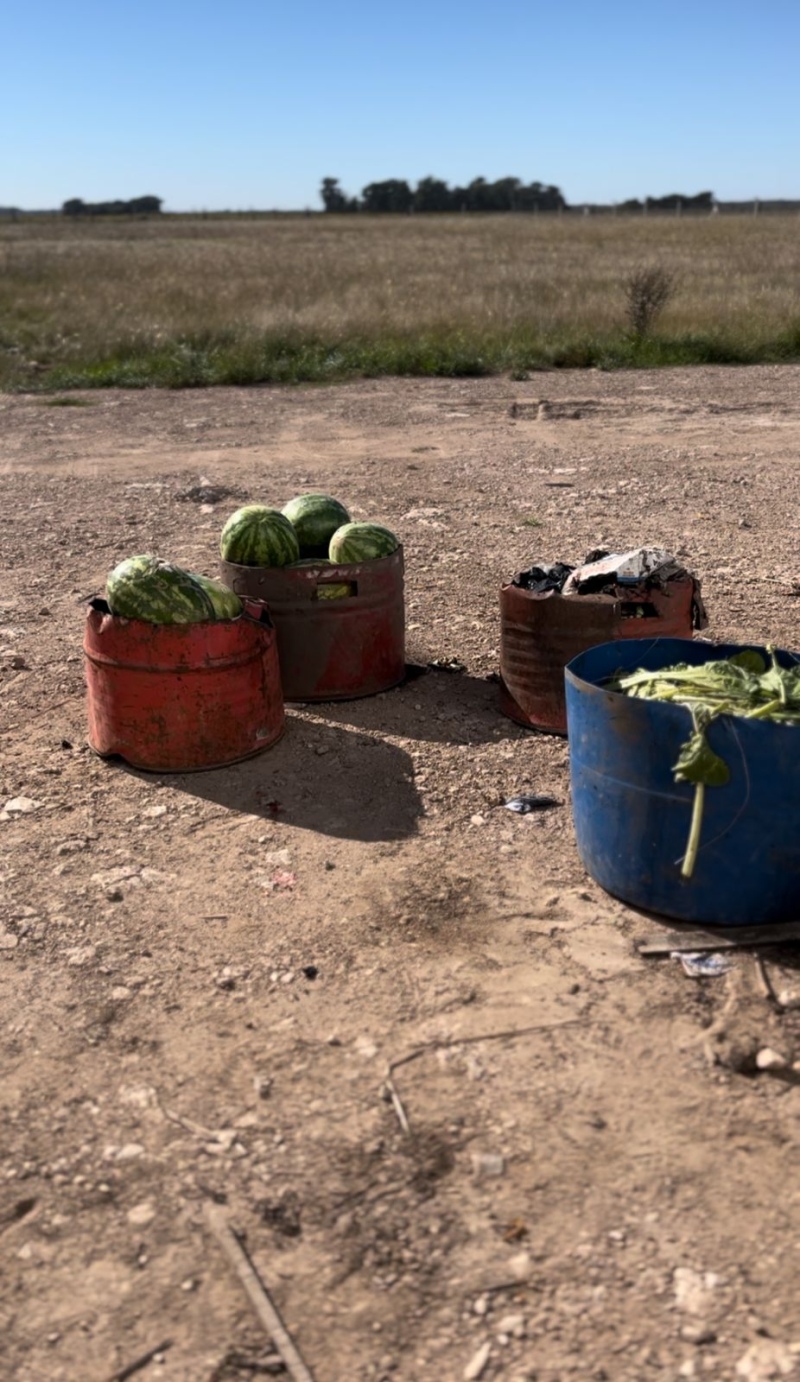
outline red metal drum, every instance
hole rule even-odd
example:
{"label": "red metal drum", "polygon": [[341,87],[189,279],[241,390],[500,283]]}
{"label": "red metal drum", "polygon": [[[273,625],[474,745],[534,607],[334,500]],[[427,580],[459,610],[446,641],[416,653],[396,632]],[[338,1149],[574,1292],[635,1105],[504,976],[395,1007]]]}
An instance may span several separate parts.
{"label": "red metal drum", "polygon": [[[265,568],[221,562],[221,579],[241,597],[266,602],[275,626],[282,685],[286,701],[312,702],[351,699],[377,694],[398,684],[405,677],[405,635],[403,547],[387,557],[356,564]],[[349,585],[348,596],[330,600],[319,593],[331,585]]]}
{"label": "red metal drum", "polygon": [[280,738],[284,728],[284,710],[274,627],[262,607],[253,607],[236,619],[183,625],[159,625],[113,616],[104,601],[96,600],[87,611],[84,646],[88,702],[89,744],[100,756],[121,756],[134,767],[161,772],[186,772],[227,765],[266,750]]}
{"label": "red metal drum", "polygon": [[582,595],[564,597],[554,591],[539,595],[510,584],[501,587],[500,688],[500,710],[525,727],[562,735],[567,733],[564,668],[572,659],[593,646],[618,639],[652,637],[691,638],[693,634],[693,610],[696,588],[693,578],[670,580],[663,591],[653,587],[645,600],[638,597],[630,605],[614,596]]}

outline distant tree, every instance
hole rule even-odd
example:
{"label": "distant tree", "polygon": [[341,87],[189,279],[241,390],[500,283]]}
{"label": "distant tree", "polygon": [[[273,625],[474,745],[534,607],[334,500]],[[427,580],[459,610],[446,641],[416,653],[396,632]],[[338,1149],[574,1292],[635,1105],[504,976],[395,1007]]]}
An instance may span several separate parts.
{"label": "distant tree", "polygon": [[326,212],[339,212],[360,210],[378,214],[388,213],[474,211],[478,212],[560,210],[566,207],[566,200],[558,187],[535,182],[525,186],[519,178],[508,176],[490,184],[484,177],[477,177],[466,186],[449,187],[445,181],[428,175],[413,190],[405,180],[390,179],[372,183],[362,190],[361,201],[348,198],[335,178],[323,178],[320,193]]}
{"label": "distant tree", "polygon": [[465,203],[467,211],[489,211],[493,209],[491,204],[492,196],[490,186],[483,177],[477,177],[465,188]]}
{"label": "distant tree", "polygon": [[497,211],[513,211],[517,209],[519,190],[522,186],[520,179],[513,177],[507,177],[498,180],[489,186],[489,197],[491,204],[491,209]]}
{"label": "distant tree", "polygon": [[160,214],[163,199],[150,195],[125,201],[119,200],[96,203],[87,203],[77,198],[66,201],[62,206],[62,215],[114,215],[137,214]]}
{"label": "distant tree", "polygon": [[407,213],[412,209],[414,196],[408,183],[403,180],[391,179],[382,182],[370,184],[362,190],[362,204],[365,212],[374,213]]}
{"label": "distant tree", "polygon": [[129,211],[133,214],[157,214],[161,212],[163,199],[151,195],[147,195],[132,200],[127,203]]}
{"label": "distant tree", "polygon": [[429,176],[419,182],[414,193],[414,210],[420,212],[444,212],[458,209],[458,205],[454,199],[454,195],[444,181]]}
{"label": "distant tree", "polygon": [[352,203],[341,189],[337,178],[325,177],[322,181],[320,195],[326,212],[335,213],[347,212],[354,209]]}

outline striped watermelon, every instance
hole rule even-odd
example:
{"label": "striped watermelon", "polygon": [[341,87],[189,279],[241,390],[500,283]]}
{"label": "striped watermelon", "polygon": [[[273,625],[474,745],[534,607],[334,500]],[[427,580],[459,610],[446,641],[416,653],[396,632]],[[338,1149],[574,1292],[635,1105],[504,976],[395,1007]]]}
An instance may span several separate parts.
{"label": "striped watermelon", "polygon": [[350,521],[350,515],[339,501],[328,495],[316,493],[305,493],[293,498],[281,511],[294,527],[300,544],[301,556],[327,555],[330,540],[336,530]]}
{"label": "striped watermelon", "polygon": [[107,601],[112,614],[123,618],[140,620],[155,624],[185,624],[213,620],[215,616],[213,604],[209,596],[195,577],[186,570],[152,555],[141,555],[124,560],[108,576],[106,584]]}
{"label": "striped watermelon", "polygon": [[290,521],[277,510],[254,504],[245,506],[236,511],[225,523],[220,540],[220,552],[224,561],[239,565],[266,567],[284,567],[298,560],[300,553],[298,538]]}
{"label": "striped watermelon", "polygon": [[320,568],[334,564],[326,557],[316,557],[314,558],[304,558],[290,564],[291,569],[310,567]]}
{"label": "striped watermelon", "polygon": [[387,557],[397,550],[399,543],[394,534],[381,525],[363,522],[345,524],[335,532],[330,542],[329,555],[334,564],[353,564]]}
{"label": "striped watermelon", "polygon": [[191,573],[195,581],[199,583],[210,599],[216,620],[227,620],[236,618],[241,615],[243,606],[239,596],[219,580],[197,573]]}
{"label": "striped watermelon", "polygon": [[352,590],[351,583],[330,583],[317,585],[316,593],[317,599],[333,600],[350,597]]}

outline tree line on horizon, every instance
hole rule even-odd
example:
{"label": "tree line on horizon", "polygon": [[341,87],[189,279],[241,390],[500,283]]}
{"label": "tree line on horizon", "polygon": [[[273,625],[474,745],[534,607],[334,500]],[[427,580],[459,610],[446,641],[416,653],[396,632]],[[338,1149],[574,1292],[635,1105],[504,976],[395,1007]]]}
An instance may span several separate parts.
{"label": "tree line on horizon", "polygon": [[93,203],[87,203],[77,197],[64,202],[61,209],[63,214],[69,216],[92,215],[128,215],[161,213],[163,199],[155,196],[147,195],[125,201],[121,200]]}
{"label": "tree line on horizon", "polygon": [[[323,177],[320,193],[325,212],[342,214],[362,212],[367,214],[427,212],[513,212],[562,211],[570,208],[559,187],[535,182],[526,185],[519,178],[509,177],[490,182],[480,176],[464,187],[451,187],[442,180],[429,175],[413,187],[406,180],[392,179],[371,183],[362,189],[360,197],[351,197],[343,191],[337,178]],[[618,204],[617,209],[624,212],[645,211],[710,210],[715,202],[714,193],[705,191],[691,196],[674,193],[658,198],[630,199]]]}

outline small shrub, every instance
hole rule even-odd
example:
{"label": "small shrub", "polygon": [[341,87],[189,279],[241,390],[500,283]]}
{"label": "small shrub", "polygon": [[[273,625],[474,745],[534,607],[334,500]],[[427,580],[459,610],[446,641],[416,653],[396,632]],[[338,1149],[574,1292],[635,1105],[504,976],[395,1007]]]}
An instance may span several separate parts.
{"label": "small shrub", "polygon": [[623,284],[626,301],[626,316],[632,332],[637,339],[642,339],[648,335],[657,317],[674,294],[677,286],[675,274],[662,266],[639,266],[629,274]]}

